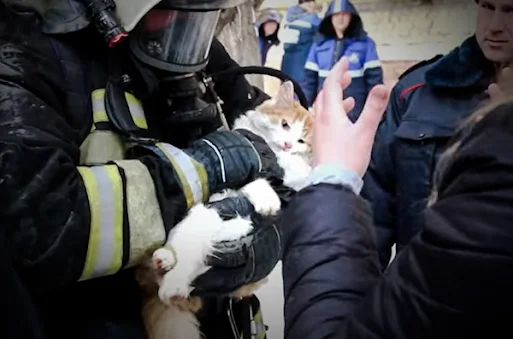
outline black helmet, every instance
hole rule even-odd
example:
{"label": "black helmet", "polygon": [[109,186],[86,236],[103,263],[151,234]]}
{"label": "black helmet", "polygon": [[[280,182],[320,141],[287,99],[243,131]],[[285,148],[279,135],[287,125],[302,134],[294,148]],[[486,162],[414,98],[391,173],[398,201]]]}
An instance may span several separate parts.
{"label": "black helmet", "polygon": [[170,4],[169,6],[176,9],[191,10],[210,10],[225,9],[235,7],[243,4],[247,0],[163,0],[162,3]]}
{"label": "black helmet", "polygon": [[127,31],[131,31],[148,11],[155,7],[188,11],[213,11],[225,9],[238,6],[247,1],[248,0],[113,0],[116,4],[116,12],[118,17]]}
{"label": "black helmet", "polygon": [[161,70],[176,73],[183,73],[196,72],[204,68],[208,60],[209,53],[221,10],[227,8],[237,6],[247,0],[116,0],[116,11],[124,26],[130,32],[130,47],[135,56],[144,63]]}

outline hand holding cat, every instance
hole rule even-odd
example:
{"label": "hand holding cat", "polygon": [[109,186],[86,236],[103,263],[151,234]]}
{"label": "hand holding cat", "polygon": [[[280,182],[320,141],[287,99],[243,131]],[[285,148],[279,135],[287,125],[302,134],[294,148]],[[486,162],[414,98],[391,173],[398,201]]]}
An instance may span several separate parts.
{"label": "hand holding cat", "polygon": [[372,147],[377,129],[388,103],[389,89],[384,85],[377,85],[370,91],[362,112],[358,120],[353,124],[346,114],[353,108],[355,103],[353,98],[344,99],[341,93],[351,83],[351,76],[348,71],[349,63],[347,58],[343,57],[331,70],[314,105],[313,151],[316,165],[335,165],[355,173],[362,177],[365,173],[369,164]]}

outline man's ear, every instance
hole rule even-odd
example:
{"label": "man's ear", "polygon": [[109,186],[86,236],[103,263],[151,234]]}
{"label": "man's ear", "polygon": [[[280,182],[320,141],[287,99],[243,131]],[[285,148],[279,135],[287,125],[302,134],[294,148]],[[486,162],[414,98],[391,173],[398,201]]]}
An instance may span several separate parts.
{"label": "man's ear", "polygon": [[293,107],[294,101],[294,86],[292,82],[290,81],[285,81],[280,87],[277,93],[274,97],[275,106],[281,107],[284,108],[289,108]]}

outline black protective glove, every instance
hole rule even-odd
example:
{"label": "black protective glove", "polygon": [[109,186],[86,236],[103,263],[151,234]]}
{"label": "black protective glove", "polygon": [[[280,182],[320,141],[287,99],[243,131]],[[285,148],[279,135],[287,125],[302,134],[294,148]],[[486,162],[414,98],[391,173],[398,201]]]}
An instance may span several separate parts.
{"label": "black protective glove", "polygon": [[[202,296],[225,296],[248,284],[260,281],[270,274],[282,256],[282,226],[280,220],[281,214],[274,216],[263,216],[255,213],[252,205],[243,195],[235,198],[229,198],[209,204],[218,210],[222,218],[226,220],[239,216],[251,218],[254,228],[246,237],[238,240],[222,242],[215,245],[217,251],[208,259],[207,264],[211,269],[195,279],[193,283],[194,289],[192,294]],[[273,187],[282,200],[282,210],[296,191],[281,185]]]}
{"label": "black protective glove", "polygon": [[263,139],[248,131],[244,130],[236,131],[218,131],[210,134],[201,139],[194,142],[185,151],[192,157],[204,166],[208,179],[210,195],[228,188],[237,189],[248,183],[258,177],[266,177],[275,182],[280,182],[284,175],[283,170],[278,164],[275,155]]}

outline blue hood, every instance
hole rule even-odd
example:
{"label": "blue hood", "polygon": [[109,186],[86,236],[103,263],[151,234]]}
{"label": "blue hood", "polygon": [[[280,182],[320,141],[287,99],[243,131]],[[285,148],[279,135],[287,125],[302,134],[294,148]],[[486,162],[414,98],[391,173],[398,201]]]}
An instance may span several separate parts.
{"label": "blue hood", "polygon": [[319,27],[319,36],[315,39],[318,41],[322,41],[328,39],[335,38],[336,36],[334,29],[331,22],[331,16],[336,13],[344,12],[348,12],[352,13],[352,18],[351,22],[344,35],[345,37],[350,38],[363,38],[367,36],[367,32],[364,30],[363,23],[359,14],[357,10],[353,4],[348,0],[332,0]]}

